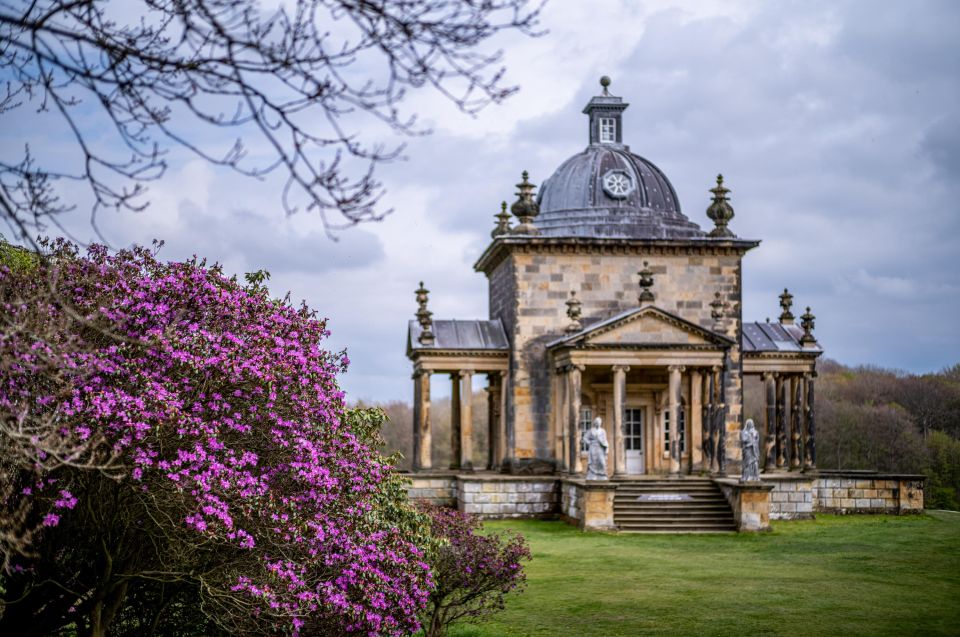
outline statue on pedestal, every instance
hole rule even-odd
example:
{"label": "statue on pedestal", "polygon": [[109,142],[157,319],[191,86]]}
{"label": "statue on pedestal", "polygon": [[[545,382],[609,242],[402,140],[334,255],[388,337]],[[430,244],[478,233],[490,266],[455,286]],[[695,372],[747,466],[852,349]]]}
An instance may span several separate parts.
{"label": "statue on pedestal", "polygon": [[608,444],[605,432],[602,426],[602,419],[598,417],[593,420],[592,427],[583,434],[583,443],[588,449],[588,459],[586,480],[607,480],[607,462]]}
{"label": "statue on pedestal", "polygon": [[754,482],[760,480],[759,473],[759,435],[752,419],[747,419],[744,429],[740,433],[740,438],[742,453],[742,463],[741,482]]}

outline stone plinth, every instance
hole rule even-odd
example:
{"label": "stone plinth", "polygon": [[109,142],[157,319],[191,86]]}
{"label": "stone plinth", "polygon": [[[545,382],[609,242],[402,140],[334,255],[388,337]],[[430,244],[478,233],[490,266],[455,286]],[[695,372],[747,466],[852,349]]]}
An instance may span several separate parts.
{"label": "stone plinth", "polygon": [[719,486],[733,509],[735,521],[739,532],[759,532],[771,530],[770,522],[771,494],[775,485],[763,482],[742,482],[732,479],[715,479],[715,483]]}
{"label": "stone plinth", "polygon": [[604,481],[590,481],[578,479],[564,479],[561,484],[562,502],[562,518],[584,531],[616,531],[616,526],[614,519],[614,497],[617,487],[616,483]]}

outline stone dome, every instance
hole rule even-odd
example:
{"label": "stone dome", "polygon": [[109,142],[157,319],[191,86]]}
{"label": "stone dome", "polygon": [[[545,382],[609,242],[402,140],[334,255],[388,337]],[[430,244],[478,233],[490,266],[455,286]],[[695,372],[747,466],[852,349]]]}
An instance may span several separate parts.
{"label": "stone dome", "polygon": [[622,112],[629,105],[607,92],[608,79],[601,95],[594,97],[583,111],[590,117],[590,143],[586,149],[565,161],[543,184],[538,195],[540,213],[536,220],[536,226],[544,236],[573,236],[641,239],[680,239],[706,236],[701,229],[682,214],[676,192],[663,172],[649,161],[633,153],[622,142]]}

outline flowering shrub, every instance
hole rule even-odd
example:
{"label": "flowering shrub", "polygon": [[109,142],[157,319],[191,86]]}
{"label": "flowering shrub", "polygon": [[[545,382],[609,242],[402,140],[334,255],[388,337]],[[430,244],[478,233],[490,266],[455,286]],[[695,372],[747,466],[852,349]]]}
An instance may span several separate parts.
{"label": "flowering shrub", "polygon": [[532,558],[523,536],[516,534],[482,534],[479,520],[470,515],[451,509],[422,504],[421,508],[430,516],[432,533],[436,543],[429,556],[435,582],[423,620],[425,637],[439,637],[445,634],[448,626],[459,619],[474,619],[504,608],[504,594],[522,588],[526,580],[522,562]]}
{"label": "flowering shrub", "polygon": [[0,552],[4,559],[3,598],[10,603],[0,618],[0,634],[48,634],[72,622],[93,634],[145,634],[181,616],[196,634],[343,633],[398,635],[415,631],[432,582],[418,544],[425,540],[424,518],[407,506],[399,480],[374,448],[383,412],[347,411],[335,378],[349,361],[322,348],[326,327],[307,307],[271,299],[256,278],[246,288],[203,262],[164,263],[143,247],[116,253],[94,245],[83,257],[68,243],[56,242],[34,268],[0,269],[0,482],[8,486],[0,495]]}

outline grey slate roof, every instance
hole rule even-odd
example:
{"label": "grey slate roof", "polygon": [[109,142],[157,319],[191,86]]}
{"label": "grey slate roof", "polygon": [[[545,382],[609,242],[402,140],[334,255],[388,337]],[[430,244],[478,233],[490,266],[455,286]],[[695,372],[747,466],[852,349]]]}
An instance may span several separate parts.
{"label": "grey slate roof", "polygon": [[418,340],[423,330],[416,320],[409,321],[407,346],[409,351],[454,350],[508,351],[509,345],[501,320],[477,320],[444,319],[433,321],[434,345],[423,346]]}
{"label": "grey slate roof", "polygon": [[803,329],[796,325],[783,325],[779,323],[753,322],[743,322],[743,337],[742,348],[745,353],[754,352],[807,352],[814,353],[823,351],[818,345],[804,349],[800,344],[800,339],[803,334]]}
{"label": "grey slate roof", "polygon": [[[704,237],[706,233],[682,214],[676,192],[662,171],[646,159],[630,152],[629,147],[619,144],[590,144],[585,150],[568,159],[543,184],[537,197],[541,212],[534,222],[543,236],[569,237],[574,236],[661,239]],[[632,178],[633,190],[623,199],[612,198],[603,190],[602,179],[611,170],[623,171]]]}

